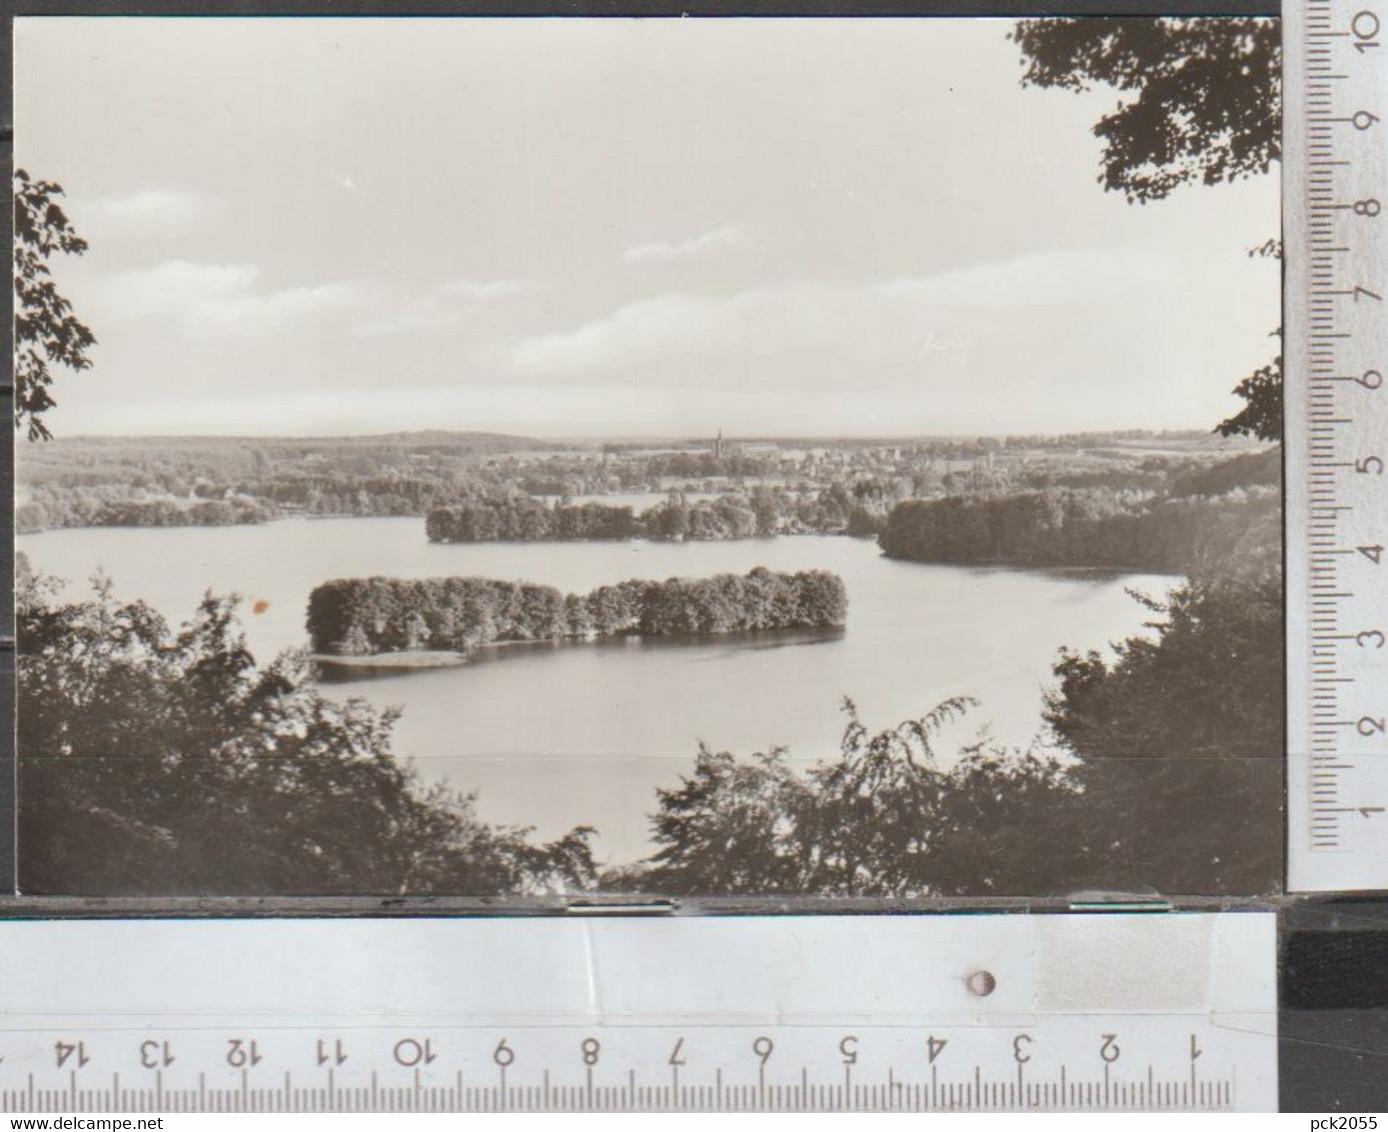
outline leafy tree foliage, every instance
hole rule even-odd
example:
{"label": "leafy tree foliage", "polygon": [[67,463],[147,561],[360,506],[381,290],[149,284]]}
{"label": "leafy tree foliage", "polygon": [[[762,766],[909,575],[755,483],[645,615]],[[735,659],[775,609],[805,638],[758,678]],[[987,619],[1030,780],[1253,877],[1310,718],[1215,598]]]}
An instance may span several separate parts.
{"label": "leafy tree foliage", "polygon": [[580,889],[594,878],[587,829],[580,828],[551,843],[535,844],[524,829],[490,827],[475,816],[473,796],[421,784],[391,753],[390,738],[396,716],[355,700],[339,705],[315,691],[302,658],[286,655],[259,669],[246,649],[235,620],[234,601],[207,596],[190,622],[174,632],[143,602],[120,603],[102,580],[89,600],[61,603],[46,582],[30,577],[22,587],[18,607],[18,704],[20,887],[28,893],[99,895],[413,893],[501,894]]}
{"label": "leafy tree foliage", "polygon": [[702,540],[747,538],[776,532],[778,520],[768,517],[767,508],[774,508],[773,496],[763,491],[758,499],[762,512],[749,505],[747,500],[737,497],[723,497],[716,500],[688,503],[682,498],[676,498],[649,510],[641,516],[643,534],[654,539],[687,539]]}
{"label": "leafy tree foliage", "polygon": [[1022,50],[1025,64],[1024,84],[1080,92],[1112,87],[1122,95],[1116,109],[1102,116],[1093,131],[1104,143],[1102,182],[1106,189],[1123,192],[1132,201],[1145,202],[1163,198],[1185,183],[1217,184],[1267,172],[1280,157],[1280,28],[1277,20],[1229,17],[1172,19],[1089,18],[1020,20],[1011,36]]}
{"label": "leafy tree foliage", "polygon": [[1270,486],[1238,487],[1216,496],[1188,495],[1159,498],[1108,489],[1073,489],[1057,488],[992,497],[968,496],[903,502],[892,510],[879,541],[888,557],[927,562],[960,563],[1002,563],[1033,566],[1087,566],[1181,572],[1228,560],[1252,537],[1261,538],[1280,521],[1280,491]]}
{"label": "leafy tree foliage", "polygon": [[[1217,17],[1176,19],[1079,18],[1020,20],[1011,36],[1023,51],[1023,84],[1081,92],[1105,88],[1119,91],[1119,105],[1096,123],[1093,133],[1104,142],[1101,182],[1107,190],[1123,192],[1129,201],[1143,203],[1164,198],[1181,185],[1229,182],[1268,172],[1281,155],[1280,23],[1272,19]],[[1217,427],[1224,436],[1243,432],[1269,441],[1281,439],[1281,358],[1241,382],[1233,391],[1249,404]],[[1254,254],[1280,256],[1280,242],[1271,240]]]}
{"label": "leafy tree foliage", "polygon": [[1217,430],[1221,435],[1230,436],[1241,434],[1254,436],[1265,440],[1280,441],[1282,437],[1283,417],[1283,381],[1282,360],[1280,356],[1242,380],[1233,391],[1247,403],[1241,410],[1218,425]]}
{"label": "leafy tree foliage", "polygon": [[788,628],[842,626],[847,614],[846,587],[837,575],[822,570],[780,575],[758,567],[745,576],[719,575],[704,579],[632,580],[600,587],[587,595],[563,595],[555,587],[471,577],[410,580],[384,578],[332,580],[315,587],[309,600],[308,629],[317,652],[350,655],[425,648],[464,650],[494,641],[534,641],[634,633],[652,636]]}
{"label": "leafy tree foliage", "polygon": [[51,366],[62,366],[79,372],[91,366],[87,351],[96,343],[92,332],[75,316],[71,304],[56,290],[49,264],[55,254],[82,255],[88,248],[86,241],[79,237],[58,202],[64,190],[53,182],[31,179],[23,169],[14,171],[14,240],[13,244],[14,290],[15,380],[14,399],[16,428],[26,430],[29,441],[47,440],[51,435],[42,417],[56,404],[50,390],[54,377]]}
{"label": "leafy tree foliage", "polygon": [[221,526],[263,523],[273,517],[272,513],[255,501],[244,498],[205,500],[185,505],[166,499],[137,500],[125,499],[104,499],[99,492],[62,493],[48,492],[44,501],[32,500],[16,508],[15,519],[17,533],[32,533],[44,530],[76,526],[129,527],[152,527]]}
{"label": "leafy tree foliage", "polygon": [[[1159,887],[1172,892],[1266,892],[1276,888],[1281,868],[1281,813],[1284,751],[1282,586],[1274,561],[1231,572],[1198,575],[1175,590],[1165,604],[1151,603],[1154,634],[1121,641],[1111,663],[1096,653],[1064,653],[1055,667],[1059,683],[1047,699],[1046,719],[1056,733],[1082,760],[1076,776],[1098,819],[1092,829],[1110,864],[1104,884]],[[1143,875],[1145,862],[1162,862],[1157,875]]]}
{"label": "leafy tree foliage", "polygon": [[1064,845],[1056,834],[1079,799],[1075,787],[1057,760],[1009,752],[981,744],[967,748],[948,770],[938,765],[936,743],[941,725],[959,718],[973,702],[963,697],[944,701],[926,716],[874,734],[864,726],[850,700],[838,757],[797,772],[784,749],[774,748],[746,760],[701,747],[694,770],[676,788],[660,791],[651,829],[660,849],[645,866],[603,876],[605,886],[681,894],[800,894],[898,897],[927,894],[1015,894],[1064,890]]}
{"label": "leafy tree foliage", "polygon": [[516,493],[498,493],[431,509],[425,518],[428,538],[440,542],[596,540],[600,539],[711,540],[736,539],[812,531],[872,537],[880,531],[887,504],[885,494],[873,497],[870,504],[852,493],[840,482],[807,499],[789,492],[759,487],[747,494],[727,494],[711,500],[688,501],[679,493],[636,516],[630,507],[598,503],[546,505],[542,500]]}
{"label": "leafy tree foliage", "polygon": [[1264,487],[1282,488],[1282,455],[1281,448],[1273,447],[1257,452],[1245,453],[1206,467],[1188,467],[1174,473],[1170,478],[1166,493],[1171,499],[1195,496],[1217,497],[1239,489],[1249,490]]}
{"label": "leafy tree foliage", "polygon": [[467,503],[433,509],[426,516],[426,531],[430,541],[447,542],[580,540],[597,539],[627,539],[637,536],[638,524],[631,507],[594,503],[548,507],[542,500],[518,494],[483,497]]}

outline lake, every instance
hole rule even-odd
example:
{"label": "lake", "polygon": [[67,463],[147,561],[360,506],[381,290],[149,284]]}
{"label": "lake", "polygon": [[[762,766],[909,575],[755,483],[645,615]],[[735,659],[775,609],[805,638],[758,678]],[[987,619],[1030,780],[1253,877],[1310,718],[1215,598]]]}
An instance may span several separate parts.
{"label": "lake", "polygon": [[403,707],[394,749],[417,762],[423,777],[479,792],[479,813],[487,821],[535,826],[546,837],[581,823],[599,828],[598,855],[606,863],[625,863],[649,852],[647,819],[658,787],[675,785],[701,743],[743,755],[780,744],[805,763],[834,754],[842,728],[841,699],[851,696],[869,728],[883,728],[923,714],[948,695],[973,695],[981,705],[946,738],[964,742],[984,726],[998,742],[1025,747],[1039,731],[1042,694],[1058,647],[1097,648],[1138,630],[1148,613],[1124,592],[1130,586],[1159,596],[1171,585],[1171,577],[923,565],[884,559],[873,542],[830,536],[691,543],[429,543],[420,518],[285,519],[260,526],[208,528],[106,528],[51,531],[15,540],[36,569],[72,580],[71,595],[100,567],[123,597],[141,597],[175,623],[187,618],[205,590],[242,594],[248,643],[259,658],[307,644],[303,617],[312,586],[336,577],[476,575],[549,584],[574,592],[625,579],[824,568],[842,575],[849,593],[848,624],[842,633],[753,634],[737,637],[496,648],[466,666],[323,684],[325,694]]}

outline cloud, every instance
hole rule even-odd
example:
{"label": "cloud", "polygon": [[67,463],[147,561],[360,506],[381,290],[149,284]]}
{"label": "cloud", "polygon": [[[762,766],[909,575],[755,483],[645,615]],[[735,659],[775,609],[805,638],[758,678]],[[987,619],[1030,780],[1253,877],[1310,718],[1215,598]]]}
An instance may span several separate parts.
{"label": "cloud", "polygon": [[1073,307],[1076,299],[1099,294],[1140,291],[1167,280],[1178,267],[1178,258],[1158,253],[1143,256],[1139,265],[1134,256],[1093,249],[1073,249],[1061,251],[1041,252],[977,264],[921,277],[897,278],[880,285],[880,294],[887,300],[903,299],[916,304],[946,304],[975,311]]}
{"label": "cloud", "polygon": [[364,299],[358,287],[342,282],[274,289],[261,289],[259,268],[244,264],[203,264],[171,259],[151,268],[128,272],[111,278],[105,290],[106,317],[127,321],[162,319],[173,323],[191,337],[206,338],[243,335],[263,336],[302,326],[304,320],[357,305]]}
{"label": "cloud", "polygon": [[669,293],[634,301],[571,331],[537,336],[518,344],[510,353],[510,361],[519,372],[553,383],[590,378],[618,384],[683,383],[737,385],[753,378],[762,385],[821,390],[842,384],[847,373],[853,379],[918,373],[922,358],[958,351],[959,344],[947,328],[909,320],[903,300],[885,301],[872,287],[854,283],[794,283],[758,286],[729,294]]}
{"label": "cloud", "polygon": [[550,375],[604,375],[630,368],[633,374],[711,360],[801,358],[804,378],[816,371],[833,372],[840,364],[860,373],[866,367],[913,367],[920,358],[935,355],[962,362],[973,337],[994,333],[1019,319],[1082,317],[1092,307],[1162,291],[1180,278],[1180,262],[1173,257],[1144,256],[1138,265],[1132,256],[1100,251],[1067,250],[1009,258],[919,277],[878,280],[830,279],[819,282],[778,282],[727,293],[672,292],[635,300],[572,330],[540,335],[517,344],[510,360],[521,370]]}
{"label": "cloud", "polygon": [[357,336],[370,336],[454,326],[475,318],[483,305],[525,294],[534,288],[528,281],[516,279],[500,279],[484,281],[457,278],[443,282],[422,295],[396,295],[382,298],[375,316],[354,330]]}
{"label": "cloud", "polygon": [[210,198],[190,191],[152,188],[139,190],[123,196],[102,198],[94,202],[89,211],[97,224],[110,231],[139,235],[148,235],[183,232],[203,219],[211,212],[213,203]]}
{"label": "cloud", "polygon": [[1267,352],[1265,321],[1276,311],[1276,274],[1238,256],[1216,262],[1202,252],[1109,252],[1066,249],[996,261],[919,278],[881,279],[828,278],[814,282],[774,282],[730,293],[678,291],[637,299],[569,330],[534,336],[513,346],[506,360],[518,381],[539,387],[659,390],[697,414],[700,404],[722,402],[725,415],[757,402],[782,405],[786,413],[827,416],[824,405],[849,405],[843,424],[917,431],[1001,428],[1065,429],[1067,419],[1111,422],[1143,405],[1159,426],[1217,420],[1230,386]]}
{"label": "cloud", "polygon": [[628,249],[623,257],[626,262],[633,264],[654,264],[682,260],[704,258],[742,243],[746,235],[742,228],[736,225],[725,225],[689,239],[675,242],[651,242]]}

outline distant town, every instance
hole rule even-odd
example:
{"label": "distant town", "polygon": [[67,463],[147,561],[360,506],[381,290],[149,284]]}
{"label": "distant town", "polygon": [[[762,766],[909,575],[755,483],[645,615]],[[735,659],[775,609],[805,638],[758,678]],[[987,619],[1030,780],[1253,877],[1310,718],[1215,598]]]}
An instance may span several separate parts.
{"label": "distant town", "polygon": [[1193,471],[1263,447],[1245,438],[1225,439],[1206,432],[1123,432],[969,438],[785,439],[728,435],[669,441],[558,442],[488,433],[436,431],[336,438],[261,438],[217,437],[67,438],[24,449],[18,468],[17,526],[24,533],[59,527],[221,525],[293,515],[416,515],[479,494],[513,493],[554,501],[613,497],[640,510],[676,494],[698,497],[773,492],[798,504],[818,503],[831,512],[810,523],[812,530],[847,530],[856,513],[861,534],[877,534],[875,523],[901,501],[961,495],[985,495],[1054,487],[1158,491],[1175,471]]}

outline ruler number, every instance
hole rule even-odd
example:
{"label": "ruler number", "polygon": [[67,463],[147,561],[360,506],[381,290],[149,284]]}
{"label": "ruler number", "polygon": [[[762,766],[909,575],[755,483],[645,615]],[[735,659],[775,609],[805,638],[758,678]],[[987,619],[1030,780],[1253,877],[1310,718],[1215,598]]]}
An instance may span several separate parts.
{"label": "ruler number", "polygon": [[668,1064],[672,1066],[683,1066],[688,1063],[682,1054],[685,1039],[682,1035],[677,1041],[668,1059]]}
{"label": "ruler number", "polygon": [[1121,1049],[1117,1043],[1117,1035],[1111,1033],[1101,1035],[1103,1041],[1100,1051],[1101,1058],[1107,1063],[1114,1063],[1121,1055]]}
{"label": "ruler number", "polygon": [[1364,648],[1371,646],[1376,649],[1382,649],[1385,643],[1385,636],[1383,632],[1377,629],[1372,629],[1359,632],[1355,639],[1359,647]]}
{"label": "ruler number", "polygon": [[938,1039],[931,1035],[927,1041],[928,1063],[932,1065],[948,1043],[948,1039]]}
{"label": "ruler number", "polygon": [[1377,199],[1371,198],[1354,201],[1352,209],[1357,216],[1372,218],[1379,216],[1381,209],[1381,204]]}
{"label": "ruler number", "polygon": [[1371,48],[1376,48],[1380,45],[1374,38],[1380,30],[1380,22],[1376,14],[1371,10],[1361,10],[1355,14],[1351,21],[1351,30],[1356,40],[1353,45],[1358,52],[1362,53]]}
{"label": "ruler number", "polygon": [[78,1068],[85,1066],[90,1061],[83,1040],[71,1045],[60,1040],[55,1042],[55,1059],[57,1068],[62,1068],[75,1053]]}
{"label": "ruler number", "polygon": [[1374,454],[1356,461],[1355,466],[1356,473],[1382,475],[1384,470],[1384,464],[1382,459]]}
{"label": "ruler number", "polygon": [[162,1041],[151,1039],[139,1043],[139,1057],[142,1067],[149,1069],[168,1068],[176,1059],[172,1052],[170,1042],[166,1040]]}
{"label": "ruler number", "polygon": [[347,1060],[347,1056],[342,1039],[336,1039],[331,1047],[326,1040],[319,1038],[317,1042],[316,1055],[317,1063],[320,1067],[331,1061],[336,1065],[341,1065]]}
{"label": "ruler number", "polygon": [[513,1063],[516,1055],[504,1037],[494,1049],[492,1057],[497,1065],[504,1069]]}
{"label": "ruler number", "polygon": [[771,1038],[764,1036],[759,1036],[752,1042],[752,1050],[760,1059],[762,1066],[765,1066],[774,1051],[774,1043]]}
{"label": "ruler number", "polygon": [[419,1040],[408,1036],[397,1042],[393,1048],[393,1056],[397,1064],[409,1068],[417,1067],[421,1064],[430,1064],[438,1058],[432,1044],[432,1039]]}
{"label": "ruler number", "polygon": [[1362,376],[1352,379],[1357,383],[1367,390],[1373,391],[1379,389],[1382,385],[1382,375],[1378,370],[1366,370]]}
{"label": "ruler number", "polygon": [[259,1051],[257,1041],[253,1039],[248,1042],[242,1039],[229,1039],[226,1060],[229,1065],[234,1068],[241,1068],[258,1065],[263,1058]]}
{"label": "ruler number", "polygon": [[586,1066],[594,1066],[598,1064],[601,1050],[601,1044],[597,1038],[589,1037],[583,1040],[580,1047],[583,1061]]}
{"label": "ruler number", "polygon": [[1385,717],[1373,717],[1366,715],[1357,720],[1356,729],[1361,735],[1368,737],[1376,733],[1385,733]]}

